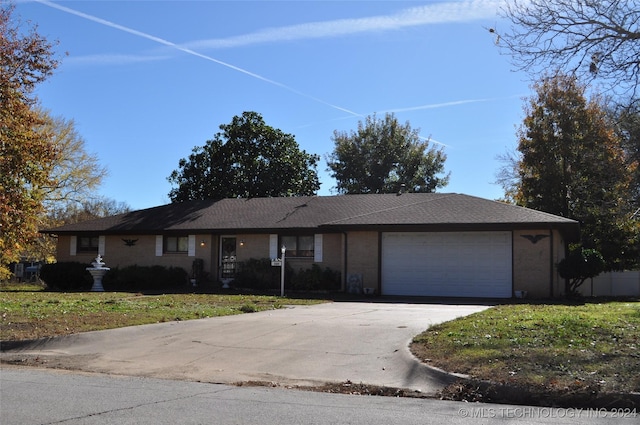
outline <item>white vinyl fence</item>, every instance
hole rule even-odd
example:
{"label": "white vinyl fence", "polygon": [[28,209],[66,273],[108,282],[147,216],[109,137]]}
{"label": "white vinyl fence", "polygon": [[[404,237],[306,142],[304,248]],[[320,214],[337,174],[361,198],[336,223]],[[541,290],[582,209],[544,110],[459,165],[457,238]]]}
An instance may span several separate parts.
{"label": "white vinyl fence", "polygon": [[583,296],[640,296],[640,269],[634,271],[612,272],[603,273],[592,279],[588,279],[577,289]]}

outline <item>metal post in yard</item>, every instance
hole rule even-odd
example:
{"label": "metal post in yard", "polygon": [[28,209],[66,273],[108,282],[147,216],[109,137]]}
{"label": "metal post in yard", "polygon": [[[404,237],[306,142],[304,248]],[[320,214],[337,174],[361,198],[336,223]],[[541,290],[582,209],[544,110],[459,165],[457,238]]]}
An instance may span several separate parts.
{"label": "metal post in yard", "polygon": [[285,296],[284,295],[285,272],[285,257],[286,247],[283,245],[281,249],[281,297]]}

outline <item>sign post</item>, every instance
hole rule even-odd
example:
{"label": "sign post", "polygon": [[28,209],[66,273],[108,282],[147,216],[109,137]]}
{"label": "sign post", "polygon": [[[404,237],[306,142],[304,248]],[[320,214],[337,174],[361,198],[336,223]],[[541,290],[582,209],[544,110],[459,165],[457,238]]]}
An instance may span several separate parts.
{"label": "sign post", "polygon": [[281,249],[281,297],[285,296],[284,295],[284,291],[285,273],[285,257],[286,247],[283,245]]}

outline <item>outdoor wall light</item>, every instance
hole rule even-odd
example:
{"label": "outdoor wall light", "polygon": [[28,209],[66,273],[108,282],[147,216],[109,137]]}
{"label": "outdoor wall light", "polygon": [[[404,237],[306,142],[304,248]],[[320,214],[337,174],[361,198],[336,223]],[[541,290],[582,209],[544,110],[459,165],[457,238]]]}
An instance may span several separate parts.
{"label": "outdoor wall light", "polygon": [[240,247],[243,247],[245,245],[245,241],[244,240],[240,240]]}
{"label": "outdoor wall light", "polygon": [[200,245],[202,247],[204,247],[206,244],[207,243],[203,240],[201,240]]}

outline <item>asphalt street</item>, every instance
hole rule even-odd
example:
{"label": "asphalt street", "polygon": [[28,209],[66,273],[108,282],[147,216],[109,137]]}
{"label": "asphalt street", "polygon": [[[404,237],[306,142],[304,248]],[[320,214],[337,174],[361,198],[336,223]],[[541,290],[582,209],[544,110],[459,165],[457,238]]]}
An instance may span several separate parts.
{"label": "asphalt street", "polygon": [[46,369],[5,366],[0,371],[0,424],[5,425],[41,425],[62,424],[66,425],[137,424],[169,425],[182,424],[255,424],[267,425],[300,424],[339,424],[368,425],[374,424],[439,425],[445,423],[454,425],[515,424],[520,425],[541,424],[630,425],[640,423],[638,414],[597,410],[563,409],[455,402],[438,400],[332,394],[275,388],[234,386],[133,377],[93,374]]}

